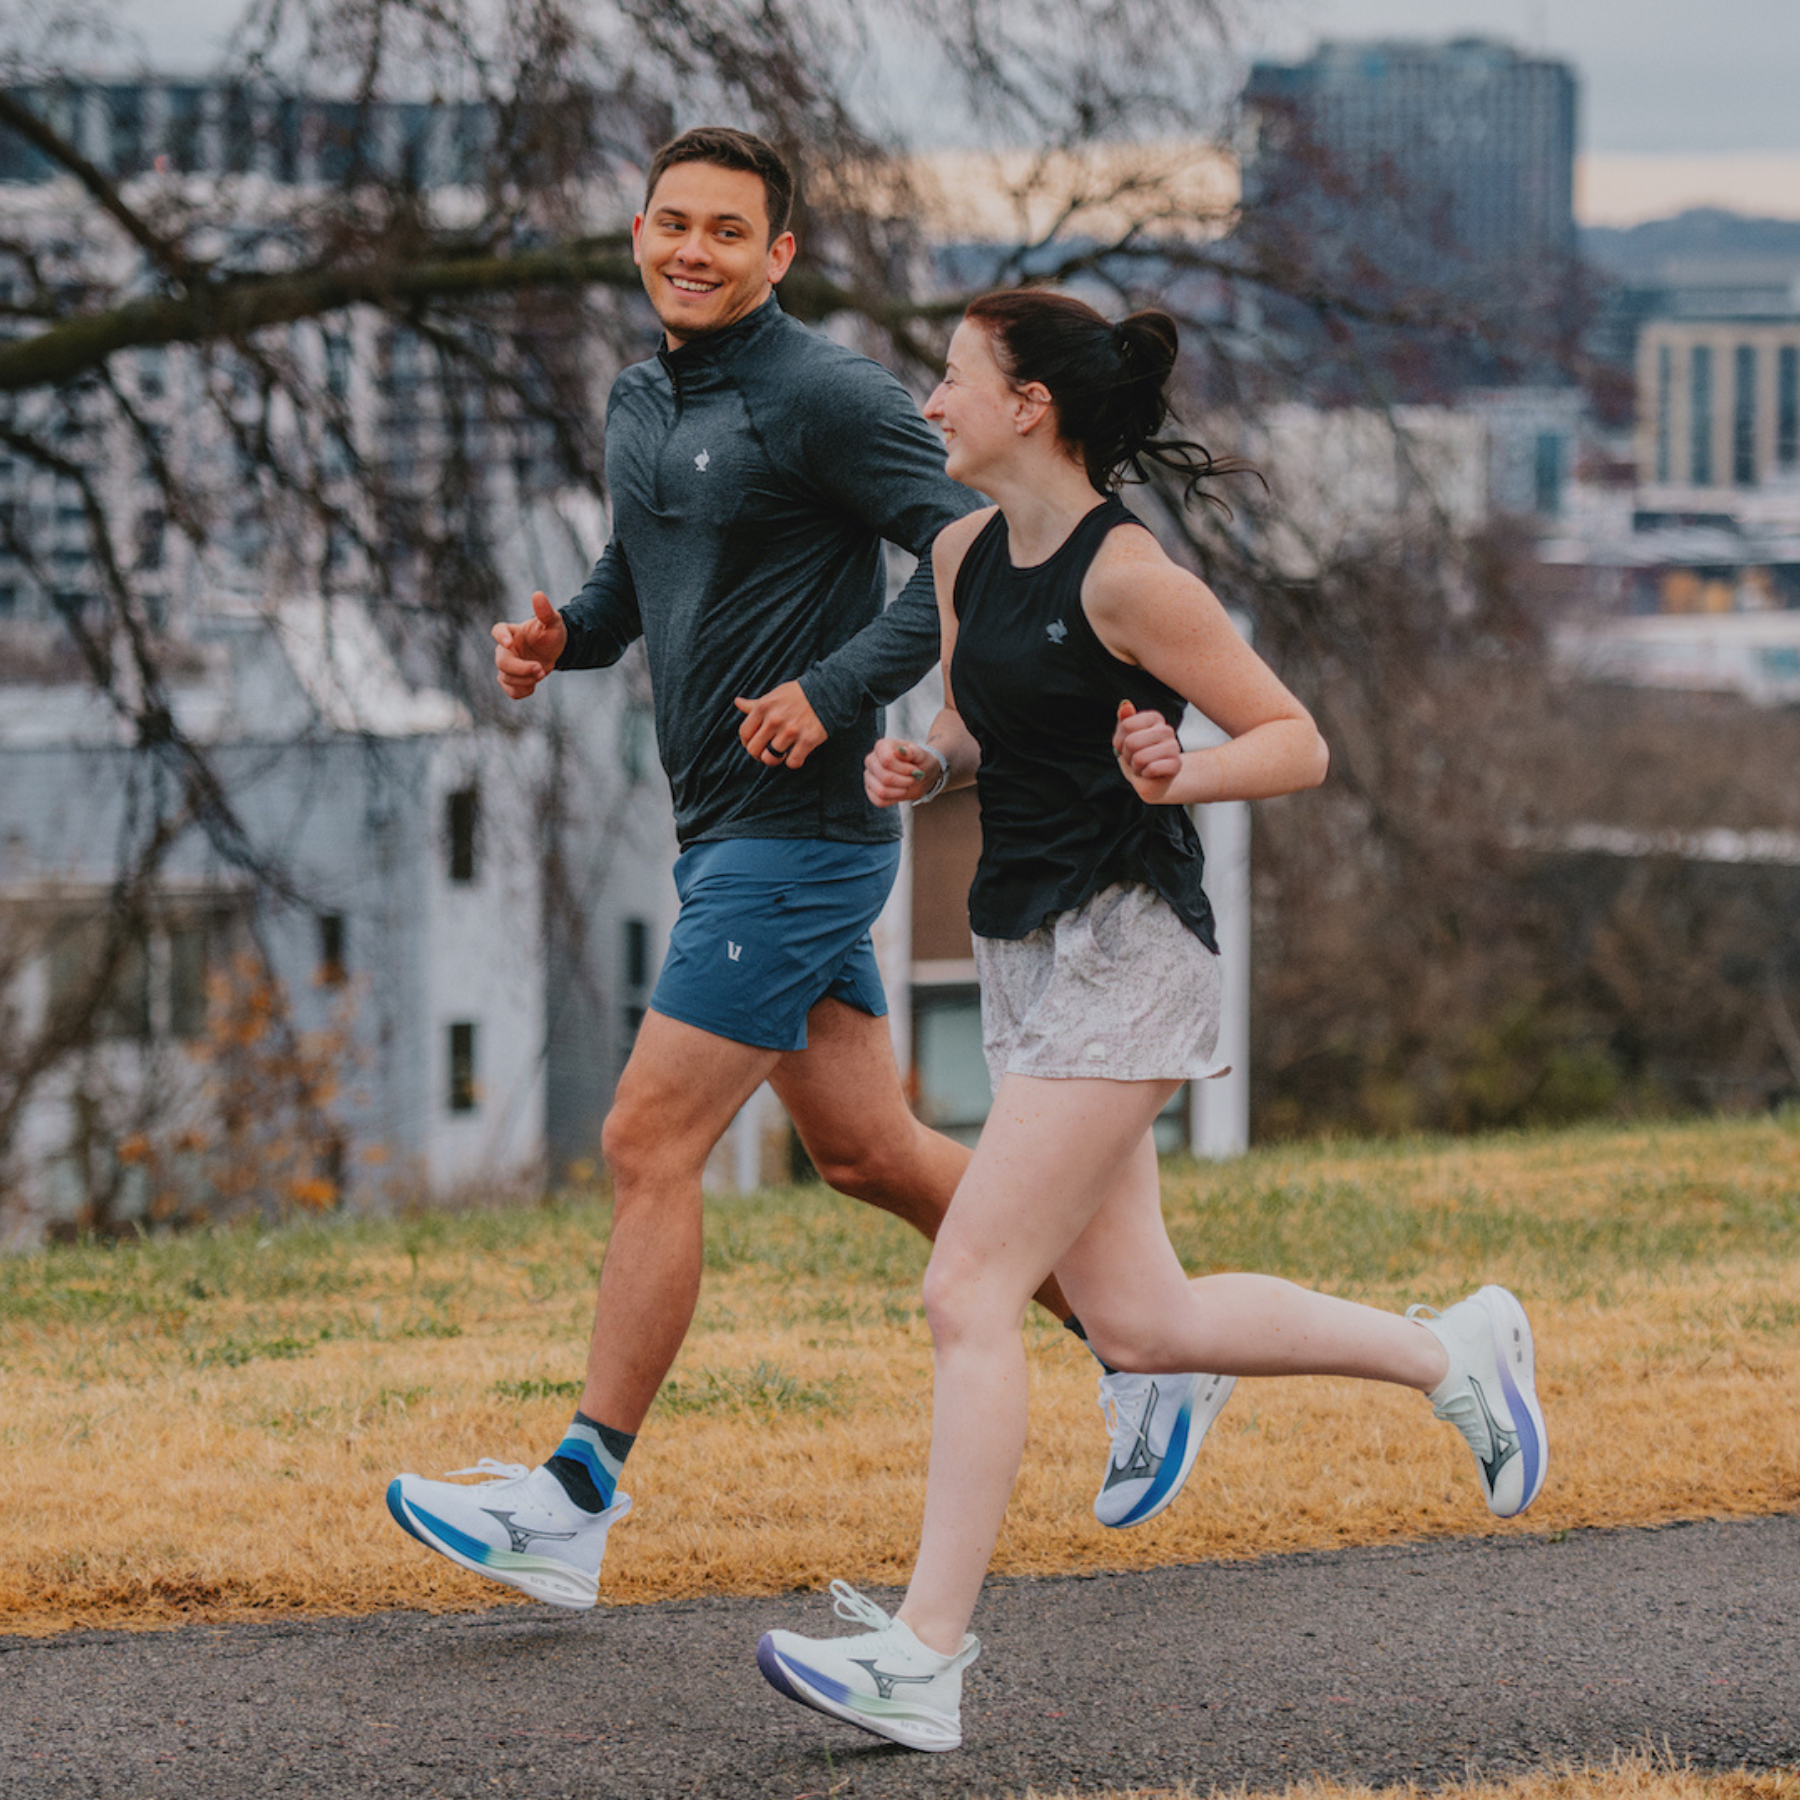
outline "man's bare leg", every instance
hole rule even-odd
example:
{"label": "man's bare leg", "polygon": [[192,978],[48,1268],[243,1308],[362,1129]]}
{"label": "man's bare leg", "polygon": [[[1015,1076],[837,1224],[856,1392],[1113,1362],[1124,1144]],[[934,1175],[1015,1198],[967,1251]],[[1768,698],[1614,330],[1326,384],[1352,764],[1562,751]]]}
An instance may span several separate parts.
{"label": "man's bare leg", "polygon": [[[821,1177],[834,1189],[895,1214],[933,1241],[971,1156],[971,1150],[918,1121],[906,1103],[894,1057],[888,1021],[828,998],[814,1005],[807,1014],[807,1048],[780,1056],[769,1078]],[[1052,1274],[1035,1296],[1059,1321],[1067,1319],[1071,1310]]]}
{"label": "man's bare leg", "polygon": [[780,1053],[737,1043],[651,1011],[646,1014],[604,1127],[602,1142],[614,1189],[612,1227],[603,1264],[580,1412],[621,1432],[636,1433],[685,1338],[697,1300],[702,1268],[702,1175],[707,1159],[741,1107],[780,1062]]}

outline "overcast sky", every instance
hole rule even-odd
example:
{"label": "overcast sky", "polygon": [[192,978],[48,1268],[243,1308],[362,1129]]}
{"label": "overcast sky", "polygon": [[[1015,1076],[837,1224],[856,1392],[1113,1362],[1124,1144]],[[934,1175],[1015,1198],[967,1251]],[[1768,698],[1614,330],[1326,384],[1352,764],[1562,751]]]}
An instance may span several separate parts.
{"label": "overcast sky", "polygon": [[[1436,38],[1476,32],[1547,51],[1575,64],[1582,83],[1581,147],[1602,152],[1800,151],[1800,0],[1237,0],[1241,16],[1258,23],[1245,48],[1283,58],[1303,56],[1320,37],[1359,38],[1392,35]],[[116,18],[141,36],[158,66],[187,69],[206,66],[238,9],[238,0],[114,0]]]}

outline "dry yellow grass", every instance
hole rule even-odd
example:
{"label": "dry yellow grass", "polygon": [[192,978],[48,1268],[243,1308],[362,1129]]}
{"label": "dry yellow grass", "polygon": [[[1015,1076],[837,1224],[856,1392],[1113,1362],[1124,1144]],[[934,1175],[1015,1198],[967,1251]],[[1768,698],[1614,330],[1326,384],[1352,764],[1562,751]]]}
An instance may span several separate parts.
{"label": "dry yellow grass", "polygon": [[[1548,1769],[1505,1781],[1470,1783],[1429,1790],[1434,1800],[1800,1800],[1800,1772],[1786,1770],[1707,1773],[1667,1765],[1647,1756],[1623,1757],[1607,1768]],[[1427,1791],[1411,1784],[1384,1788],[1310,1781],[1266,1794],[1251,1795],[1247,1789],[1225,1794],[1185,1786],[1107,1791],[1084,1790],[1078,1795],[1028,1790],[1022,1800],[1422,1800]]]}
{"label": "dry yellow grass", "polygon": [[[1800,1499],[1800,1130],[1768,1122],[1361,1149],[1272,1150],[1224,1172],[1171,1172],[1171,1224],[1194,1266],[1267,1266],[1387,1304],[1451,1298],[1482,1277],[1515,1284],[1533,1311],[1552,1452],[1550,1480],[1527,1525],[1497,1525],[1480,1505],[1462,1444],[1408,1393],[1319,1380],[1245,1383],[1221,1420],[1181,1501],[1154,1524],[1124,1535],[1099,1529],[1089,1510],[1103,1452],[1091,1360],[1054,1325],[1033,1324],[1033,1439],[995,1567],[1010,1574],[1124,1568],[1446,1534],[1578,1527],[1785,1510]],[[492,1605],[501,1593],[401,1537],[381,1503],[392,1472],[455,1470],[485,1455],[536,1461],[559,1434],[572,1400],[548,1387],[579,1370],[604,1214],[581,1206],[519,1215],[218,1238],[39,1258],[0,1275],[0,1630]],[[916,1305],[921,1253],[906,1233],[830,1197],[798,1194],[716,1209],[701,1311],[670,1390],[627,1469],[640,1511],[613,1535],[603,1592],[612,1601],[904,1580],[916,1538],[929,1419],[930,1339]]]}

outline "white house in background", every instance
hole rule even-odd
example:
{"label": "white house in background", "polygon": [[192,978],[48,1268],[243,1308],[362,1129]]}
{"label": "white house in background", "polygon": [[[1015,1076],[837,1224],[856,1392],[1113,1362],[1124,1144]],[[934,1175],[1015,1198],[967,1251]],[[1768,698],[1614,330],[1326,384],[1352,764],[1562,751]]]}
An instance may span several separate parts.
{"label": "white house in background", "polygon": [[[173,700],[180,727],[204,745],[257,857],[283,872],[289,899],[258,898],[248,873],[190,828],[162,863],[149,892],[144,928],[121,967],[85,1048],[62,1061],[31,1093],[5,1171],[10,1209],[28,1231],[77,1217],[104,1190],[115,1218],[128,1219],[149,1200],[146,1166],[128,1152],[150,1118],[186,1125],[196,1160],[216,1136],[206,1047],[238,948],[254,933],[307,1043],[341,1042],[344,1051],[318,1178],[351,1194],[446,1194],[517,1180],[541,1168],[545,1133],[545,976],[539,818],[515,797],[538,791],[545,752],[541,739],[478,730],[447,696],[408,688],[358,606],[305,599],[264,610],[222,599],[195,614]],[[0,685],[0,914],[11,949],[4,1000],[19,1042],[60,1002],[104,928],[121,864],[153,815],[156,786],[177,806],[177,772],[126,747],[118,720],[91,690],[32,681]]]}

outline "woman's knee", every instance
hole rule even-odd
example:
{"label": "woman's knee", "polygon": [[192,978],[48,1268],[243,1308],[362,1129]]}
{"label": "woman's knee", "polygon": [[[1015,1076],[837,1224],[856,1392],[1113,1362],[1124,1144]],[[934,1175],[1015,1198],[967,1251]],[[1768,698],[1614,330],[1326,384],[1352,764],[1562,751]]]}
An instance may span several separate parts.
{"label": "woman's knee", "polygon": [[1014,1295],[1009,1289],[1005,1278],[974,1255],[944,1245],[940,1240],[927,1267],[922,1287],[922,1303],[938,1350],[978,1342],[1018,1341],[1029,1293]]}
{"label": "woman's knee", "polygon": [[935,1344],[942,1345],[960,1340],[979,1317],[977,1271],[971,1259],[940,1243],[934,1250],[926,1269],[922,1285],[922,1302]]}

